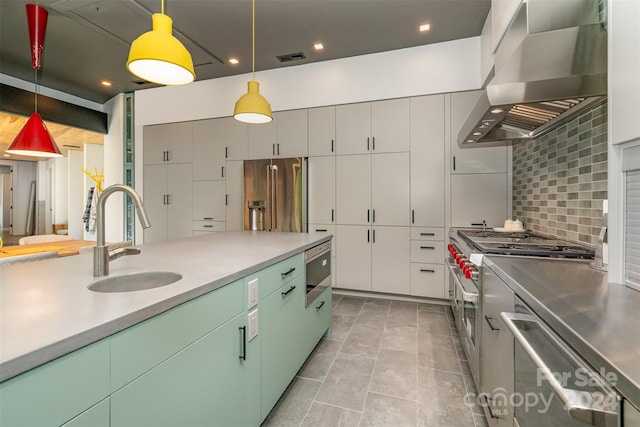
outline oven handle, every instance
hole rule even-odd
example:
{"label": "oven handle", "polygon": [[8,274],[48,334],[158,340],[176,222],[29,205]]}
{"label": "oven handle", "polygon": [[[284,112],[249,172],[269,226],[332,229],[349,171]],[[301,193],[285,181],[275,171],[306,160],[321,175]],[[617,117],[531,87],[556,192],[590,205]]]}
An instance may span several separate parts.
{"label": "oven handle", "polygon": [[618,407],[620,398],[602,384],[603,388],[607,392],[607,396],[601,399],[594,399],[589,392],[564,388],[552,371],[531,344],[522,333],[515,322],[536,323],[556,348],[568,354],[572,359],[576,359],[565,347],[554,334],[533,315],[529,314],[501,312],[500,315],[513,336],[526,352],[564,404],[569,415],[573,418],[593,426],[602,427],[617,425],[619,415],[617,411],[602,403],[610,401],[610,397],[615,396],[615,402]]}

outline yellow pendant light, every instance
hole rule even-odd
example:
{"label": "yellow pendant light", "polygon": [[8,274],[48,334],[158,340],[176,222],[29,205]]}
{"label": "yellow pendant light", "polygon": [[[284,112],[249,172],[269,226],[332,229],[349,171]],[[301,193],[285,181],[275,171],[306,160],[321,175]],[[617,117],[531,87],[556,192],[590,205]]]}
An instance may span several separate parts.
{"label": "yellow pendant light", "polygon": [[193,82],[196,78],[190,53],[180,41],[172,35],[172,19],[164,13],[164,0],[162,0],[162,11],[152,15],[152,30],[141,35],[132,43],[126,65],[129,71],[136,76],[144,80],[161,85],[183,85]]}
{"label": "yellow pendant light", "polygon": [[267,123],[272,121],[273,117],[270,105],[266,99],[259,94],[259,83],[255,81],[255,0],[252,0],[252,80],[248,82],[248,92],[238,99],[235,105],[234,113],[233,117],[238,121],[253,124]]}

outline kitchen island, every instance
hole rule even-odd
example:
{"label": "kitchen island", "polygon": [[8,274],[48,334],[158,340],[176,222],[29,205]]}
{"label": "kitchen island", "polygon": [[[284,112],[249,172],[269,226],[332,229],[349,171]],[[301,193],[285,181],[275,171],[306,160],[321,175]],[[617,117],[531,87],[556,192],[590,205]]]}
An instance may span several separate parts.
{"label": "kitchen island", "polygon": [[[210,332],[234,322],[230,354],[237,365],[244,355],[246,368],[239,385],[241,398],[238,413],[242,415],[242,400],[260,403],[260,379],[263,369],[278,361],[266,360],[260,350],[267,337],[278,339],[271,324],[278,325],[271,300],[282,305],[282,313],[305,317],[289,319],[300,328],[301,336],[310,331],[315,338],[299,339],[300,349],[285,349],[297,357],[291,365],[301,365],[321,336],[330,329],[330,288],[320,296],[326,303],[320,308],[304,304],[304,251],[331,238],[325,234],[230,232],[141,246],[141,255],[123,257],[111,262],[110,277],[146,271],[166,271],[181,274],[182,279],[172,284],[142,291],[109,293],[92,292],[86,287],[93,282],[91,252],[76,256],[0,268],[0,381],[0,401],[9,396],[7,384],[11,385],[32,374],[84,351],[107,352],[106,362],[102,361],[109,389],[106,396],[113,412],[115,394],[136,390],[131,385],[146,377],[163,364],[170,361]],[[157,334],[160,347],[173,340],[185,340],[192,329],[203,329],[188,342],[140,370],[117,378],[115,364],[122,355],[125,371],[136,362],[136,345],[148,335]],[[247,323],[252,314],[258,320],[258,307],[260,312],[256,338],[246,336],[251,328]],[[265,407],[261,413],[249,419],[251,424],[262,421],[270,409]],[[259,297],[249,295],[249,283],[258,283]],[[276,391],[266,389],[263,381],[261,394],[281,393],[279,384]],[[139,351],[148,352],[152,345],[145,344]],[[281,285],[291,292],[277,293]],[[251,389],[258,387],[257,398]],[[116,354],[119,344],[122,348],[121,354]],[[197,317],[191,312],[199,309]],[[211,326],[201,327],[207,321]]]}
{"label": "kitchen island", "polygon": [[640,309],[640,292],[625,286],[607,283],[607,273],[589,267],[589,261],[504,256],[485,256],[485,264],[526,304],[593,367],[603,374],[609,375],[608,379],[617,390],[636,407],[640,409],[640,331],[637,320]]}

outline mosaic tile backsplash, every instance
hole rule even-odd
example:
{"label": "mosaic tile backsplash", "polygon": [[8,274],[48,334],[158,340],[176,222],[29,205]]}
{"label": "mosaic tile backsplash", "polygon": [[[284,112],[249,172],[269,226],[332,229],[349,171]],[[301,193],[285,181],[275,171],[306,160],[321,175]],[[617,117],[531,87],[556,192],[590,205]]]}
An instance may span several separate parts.
{"label": "mosaic tile backsplash", "polygon": [[523,221],[528,229],[574,242],[596,246],[602,222],[602,201],[607,198],[608,143],[607,138],[607,104],[605,103],[575,118],[571,121],[533,140],[513,143],[513,217]]}

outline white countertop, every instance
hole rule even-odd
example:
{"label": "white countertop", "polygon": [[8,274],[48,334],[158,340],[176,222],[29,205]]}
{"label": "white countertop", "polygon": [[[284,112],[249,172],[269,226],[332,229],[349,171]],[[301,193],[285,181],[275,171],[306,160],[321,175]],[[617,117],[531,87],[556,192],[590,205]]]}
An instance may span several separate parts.
{"label": "white countertop", "polygon": [[93,282],[93,251],[75,256],[0,267],[0,382],[5,380],[112,334],[169,309],[301,252],[331,238],[325,233],[309,233],[227,232],[189,238],[163,243],[139,246],[142,254],[122,257],[110,262],[110,276],[114,276],[143,271],[169,271],[182,274],[183,278],[174,284],[142,291],[118,293],[101,293],[88,290],[87,286]]}

